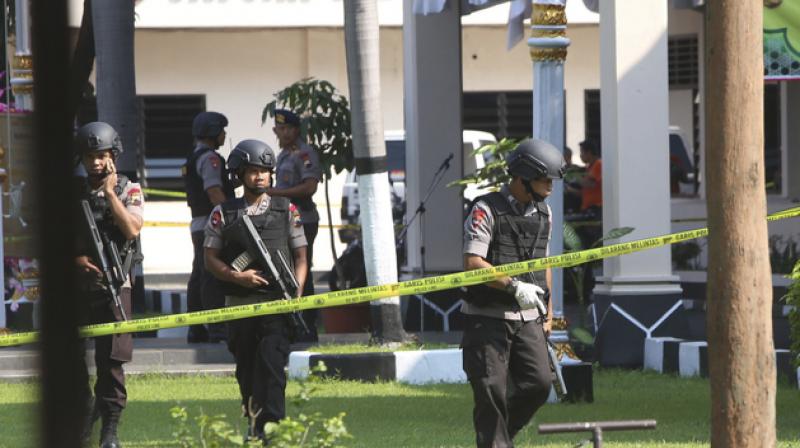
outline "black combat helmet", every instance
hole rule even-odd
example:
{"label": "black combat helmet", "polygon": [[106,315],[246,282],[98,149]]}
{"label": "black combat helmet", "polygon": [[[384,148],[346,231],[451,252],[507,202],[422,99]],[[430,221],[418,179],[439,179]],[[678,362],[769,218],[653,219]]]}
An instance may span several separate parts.
{"label": "black combat helmet", "polygon": [[115,159],[123,152],[121,140],[118,134],[113,127],[104,122],[92,122],[81,127],[78,131],[75,138],[75,149],[78,154],[82,156],[92,152],[111,150]]}
{"label": "black combat helmet", "polygon": [[238,175],[241,169],[248,165],[261,167],[270,170],[274,170],[275,166],[275,156],[273,150],[265,143],[261,141],[253,139],[247,139],[238,143],[231,152],[228,159],[228,167],[231,173]]}
{"label": "black combat helmet", "polygon": [[516,176],[526,180],[533,180],[541,178],[562,179],[564,173],[566,164],[560,151],[553,145],[543,140],[531,139],[524,139],[506,158],[506,162],[508,171],[512,176]]}
{"label": "black combat helmet", "polygon": [[215,138],[220,135],[228,124],[227,118],[221,113],[207,111],[209,112],[202,112],[195,116],[192,126],[192,132],[194,137],[199,138]]}

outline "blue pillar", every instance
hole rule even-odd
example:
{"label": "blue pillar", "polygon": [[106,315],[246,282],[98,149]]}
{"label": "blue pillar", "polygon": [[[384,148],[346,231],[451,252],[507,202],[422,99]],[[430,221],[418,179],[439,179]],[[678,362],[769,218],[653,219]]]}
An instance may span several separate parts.
{"label": "blue pillar", "polygon": [[[528,41],[533,67],[533,137],[548,141],[563,152],[565,131],[564,115],[565,109],[564,86],[564,63],[570,41],[565,35],[567,22],[565,8],[567,0],[534,0],[531,21],[532,36]],[[553,229],[550,244],[550,255],[563,253],[563,182],[554,182],[553,192],[547,201],[552,209]],[[552,271],[553,312],[555,318],[563,318],[563,269],[557,268]]]}

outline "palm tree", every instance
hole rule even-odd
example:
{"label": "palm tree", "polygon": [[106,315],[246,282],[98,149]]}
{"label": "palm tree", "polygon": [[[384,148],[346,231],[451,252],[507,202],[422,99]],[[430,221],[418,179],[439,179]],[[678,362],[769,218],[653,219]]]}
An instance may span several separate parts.
{"label": "palm tree", "polygon": [[707,35],[706,51],[707,83],[706,137],[707,159],[719,162],[706,166],[708,223],[709,227],[708,311],[707,315],[709,366],[711,390],[711,446],[719,447],[775,446],[776,369],[772,331],[772,293],[767,224],[764,218],[767,210],[764,175],[762,1],[731,2],[715,0],[707,2],[705,15]]}
{"label": "palm tree", "polygon": [[[386,151],[383,138],[383,122],[380,98],[379,47],[379,31],[376,0],[349,0],[344,2],[345,39],[349,86],[351,102],[353,149],[358,180],[365,262],[368,284],[373,285],[397,282],[397,264],[386,160]],[[374,336],[378,342],[396,342],[406,340],[407,336],[402,325],[399,298],[394,297],[373,302],[371,306]]]}
{"label": "palm tree", "polygon": [[120,135],[125,150],[117,162],[118,170],[135,180],[139,148],[139,118],[136,95],[134,56],[134,2],[130,0],[105,0],[91,2],[91,10],[96,58],[96,72],[98,120],[109,123]]}

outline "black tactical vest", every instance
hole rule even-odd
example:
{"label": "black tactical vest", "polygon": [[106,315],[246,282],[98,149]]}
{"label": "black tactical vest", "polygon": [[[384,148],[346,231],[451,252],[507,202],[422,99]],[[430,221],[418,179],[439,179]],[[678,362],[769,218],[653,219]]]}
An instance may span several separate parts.
{"label": "black tactical vest", "polygon": [[[196,168],[197,160],[204,154],[213,150],[207,146],[197,151],[192,151],[182,169],[187,197],[187,201],[191,211],[192,217],[208,217],[212,210],[213,206],[203,186],[203,180],[198,172]],[[222,165],[221,170],[221,187],[226,198],[232,198],[234,195],[233,188],[228,178],[224,158],[220,157]]]}
{"label": "black tactical vest", "polygon": [[[523,216],[513,207],[502,193],[496,192],[479,197],[473,202],[482,201],[488,205],[494,218],[491,242],[485,259],[494,266],[537,258],[545,257],[549,239],[550,225],[547,205],[543,202],[534,203],[538,212],[530,216]],[[464,299],[474,305],[481,306],[491,302],[506,304],[514,310],[518,310],[518,304],[512,295],[504,291],[484,285],[477,285],[469,288],[469,293]],[[532,273],[514,277],[521,281],[535,284],[543,289],[547,288],[546,271],[537,271]]]}
{"label": "black tactical vest", "polygon": [[[278,261],[279,250],[288,264],[289,269],[293,271],[293,257],[289,247],[290,232],[289,221],[289,199],[282,197],[271,197],[269,207],[264,214],[250,216],[252,222],[268,250],[277,268],[280,272],[286,283],[287,273],[283,271],[282,266]],[[277,282],[270,280],[271,276],[270,272],[264,272],[262,276],[270,282],[270,286],[264,289],[251,289],[227,282],[220,282],[223,294],[233,296],[246,296],[256,294],[264,294],[267,299],[275,299],[284,298]],[[244,198],[236,198],[222,203],[222,209],[224,214],[225,226],[222,231],[225,236],[225,228],[231,225],[244,215],[247,207]],[[226,239],[219,258],[229,265],[237,257],[245,251],[245,247],[240,243]],[[264,271],[264,268],[253,263],[246,268]]]}
{"label": "black tactical vest", "polygon": [[[129,251],[134,250],[134,261],[138,261],[140,255],[138,250],[137,239],[128,241],[119,228],[114,222],[110,207],[106,198],[93,193],[85,177],[78,177],[75,179],[78,196],[78,200],[87,200],[91,208],[98,228],[108,239],[116,244],[123,263]],[[114,189],[115,194],[120,197],[126,184],[130,181],[125,175],[118,174],[118,182]]]}

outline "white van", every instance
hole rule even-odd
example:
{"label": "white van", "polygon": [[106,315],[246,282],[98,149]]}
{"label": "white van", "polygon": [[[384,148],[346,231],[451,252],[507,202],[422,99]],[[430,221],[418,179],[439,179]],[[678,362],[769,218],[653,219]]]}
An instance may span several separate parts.
{"label": "white van", "polygon": [[[393,212],[395,220],[402,221],[405,201],[405,131],[385,131],[388,172],[392,195]],[[474,150],[488,144],[496,142],[496,138],[490,133],[481,131],[464,130],[462,134],[464,167],[461,177],[474,172],[478,169],[484,167],[487,162],[482,155],[471,156]],[[342,224],[358,224],[359,207],[357,174],[353,171],[347,173],[342,192],[341,217]],[[478,185],[468,185],[464,192],[465,199],[470,200],[482,194],[483,190]],[[340,239],[344,242],[349,242],[356,234],[346,228],[339,231]]]}

